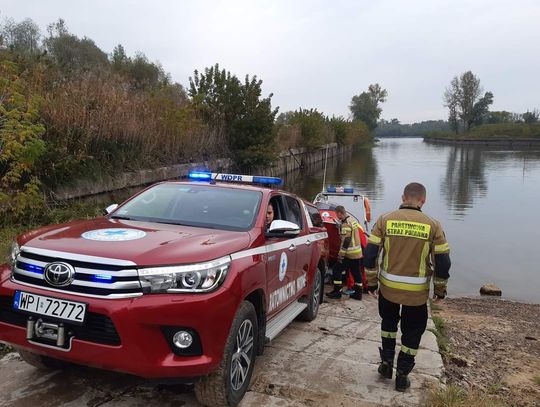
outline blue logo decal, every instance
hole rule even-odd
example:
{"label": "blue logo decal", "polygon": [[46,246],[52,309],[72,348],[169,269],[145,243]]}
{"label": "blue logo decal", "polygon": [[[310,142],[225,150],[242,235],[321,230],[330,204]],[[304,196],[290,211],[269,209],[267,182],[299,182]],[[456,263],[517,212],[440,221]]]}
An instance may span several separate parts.
{"label": "blue logo decal", "polygon": [[288,261],[287,254],[284,252],[282,252],[280,260],[279,273],[279,280],[282,281],[285,277],[287,270]]}
{"label": "blue logo decal", "polygon": [[90,231],[83,233],[81,237],[88,240],[101,241],[124,241],[135,240],[140,239],[146,236],[146,232],[140,230],[134,229],[112,228],[107,229],[102,229]]}

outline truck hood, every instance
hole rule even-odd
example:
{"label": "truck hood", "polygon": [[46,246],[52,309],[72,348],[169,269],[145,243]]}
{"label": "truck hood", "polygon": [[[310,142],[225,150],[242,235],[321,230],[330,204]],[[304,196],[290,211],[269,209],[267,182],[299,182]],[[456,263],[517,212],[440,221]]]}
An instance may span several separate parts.
{"label": "truck hood", "polygon": [[[46,227],[29,232],[19,237],[19,243],[23,246],[85,255],[119,259],[131,261],[140,266],[196,263],[218,258],[246,248],[250,245],[251,238],[248,232],[227,231],[204,228],[102,218],[91,220]],[[108,231],[109,235],[120,234],[127,234],[138,237],[132,240],[105,241],[88,239],[88,234],[92,239],[97,233],[100,240],[103,236],[102,229],[117,229],[126,230],[128,232]],[[81,237],[84,233],[87,238]]]}

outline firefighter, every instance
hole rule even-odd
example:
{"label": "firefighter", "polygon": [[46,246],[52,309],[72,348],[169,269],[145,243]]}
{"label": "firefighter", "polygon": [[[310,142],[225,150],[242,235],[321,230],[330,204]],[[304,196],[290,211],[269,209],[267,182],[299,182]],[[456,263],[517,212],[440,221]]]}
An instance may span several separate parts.
{"label": "firefighter", "polygon": [[[378,297],[379,313],[382,319],[381,328],[382,348],[379,349],[381,360],[378,370],[381,377],[392,379],[398,322],[401,318],[401,348],[397,359],[395,389],[404,392],[410,385],[408,374],[412,371],[422,335],[426,329],[428,314],[427,303],[432,278],[434,289],[434,302],[446,296],[446,289],[450,266],[449,247],[440,223],[436,220],[424,214],[421,209],[426,200],[426,191],[424,185],[417,183],[410,183],[405,187],[399,209],[381,216],[375,224],[369,237],[364,259],[368,281],[368,291],[371,296]],[[379,266],[379,254],[382,248],[382,261]]]}
{"label": "firefighter", "polygon": [[341,243],[337,262],[333,268],[333,278],[334,290],[326,294],[330,299],[340,299],[342,296],[342,291],[343,283],[347,270],[350,270],[354,279],[354,293],[349,296],[356,300],[362,300],[362,278],[361,273],[362,249],[360,235],[361,226],[358,222],[348,215],[343,205],[335,208],[336,215],[341,222],[340,227],[340,231]]}

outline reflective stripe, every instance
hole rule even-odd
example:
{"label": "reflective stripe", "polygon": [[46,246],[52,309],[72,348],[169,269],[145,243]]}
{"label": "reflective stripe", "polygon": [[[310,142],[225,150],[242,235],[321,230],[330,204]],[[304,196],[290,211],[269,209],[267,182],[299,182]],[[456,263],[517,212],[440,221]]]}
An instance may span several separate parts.
{"label": "reflective stripe", "polygon": [[418,349],[413,349],[403,345],[401,345],[401,351],[405,353],[410,355],[415,356],[417,355]]}
{"label": "reflective stripe", "polygon": [[390,243],[390,239],[385,239],[384,246],[384,257],[383,266],[385,270],[388,270],[389,258]]}
{"label": "reflective stripe", "polygon": [[284,240],[283,242],[273,243],[261,246],[256,247],[251,249],[244,250],[231,254],[232,261],[238,259],[266,253],[269,253],[273,251],[285,249],[289,248],[291,244],[299,245],[304,244],[308,241],[313,242],[321,240],[326,239],[328,236],[327,232],[320,232],[316,233],[310,234],[304,236],[291,239]]}
{"label": "reflective stripe", "polygon": [[367,269],[366,267],[365,271],[367,276],[374,276],[378,275],[378,270],[376,269]]}
{"label": "reflective stripe", "polygon": [[411,284],[420,284],[429,283],[429,277],[417,277],[403,276],[391,274],[385,271],[386,270],[381,270],[380,273],[381,277],[383,277],[391,281],[404,283]]}
{"label": "reflective stripe", "polygon": [[385,285],[386,287],[393,288],[405,291],[415,291],[413,292],[421,291],[425,291],[429,290],[429,285],[428,283],[420,285],[403,283],[391,282],[393,281],[388,280],[381,276],[379,276],[379,277],[381,284]]}
{"label": "reflective stripe", "polygon": [[392,332],[381,330],[381,337],[386,338],[396,338],[397,336],[397,332]]}
{"label": "reflective stripe", "polygon": [[443,244],[434,246],[434,252],[435,254],[439,254],[447,252],[450,250],[448,242]]}
{"label": "reflective stripe", "polygon": [[426,275],[426,260],[429,253],[430,246],[428,242],[425,242],[424,245],[421,256],[420,261],[419,274],[420,278]]}
{"label": "reflective stripe", "polygon": [[448,279],[439,278],[434,276],[433,281],[434,286],[446,286],[447,284]]}
{"label": "reflective stripe", "polygon": [[[412,277],[398,276],[386,273],[384,270],[381,270],[379,277],[380,283],[388,287],[402,290],[407,291],[424,291],[429,290],[429,278],[425,277]],[[419,281],[428,281],[422,283]]]}
{"label": "reflective stripe", "polygon": [[333,284],[340,285],[342,284],[342,281],[340,280],[335,280],[334,279]]}
{"label": "reflective stripe", "polygon": [[371,244],[379,245],[381,242],[381,238],[380,238],[372,233],[368,238],[368,243],[373,243]]}

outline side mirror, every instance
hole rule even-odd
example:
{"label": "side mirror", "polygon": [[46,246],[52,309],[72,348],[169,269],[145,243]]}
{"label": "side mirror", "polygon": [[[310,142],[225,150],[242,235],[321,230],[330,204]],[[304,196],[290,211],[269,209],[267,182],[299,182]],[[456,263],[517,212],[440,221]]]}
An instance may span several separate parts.
{"label": "side mirror", "polygon": [[271,237],[289,237],[298,235],[300,232],[300,227],[295,223],[283,220],[274,220],[271,224],[266,233],[266,236]]}
{"label": "side mirror", "polygon": [[112,204],[107,207],[106,207],[104,211],[104,215],[107,215],[111,213],[118,208],[119,205],[117,204]]}

